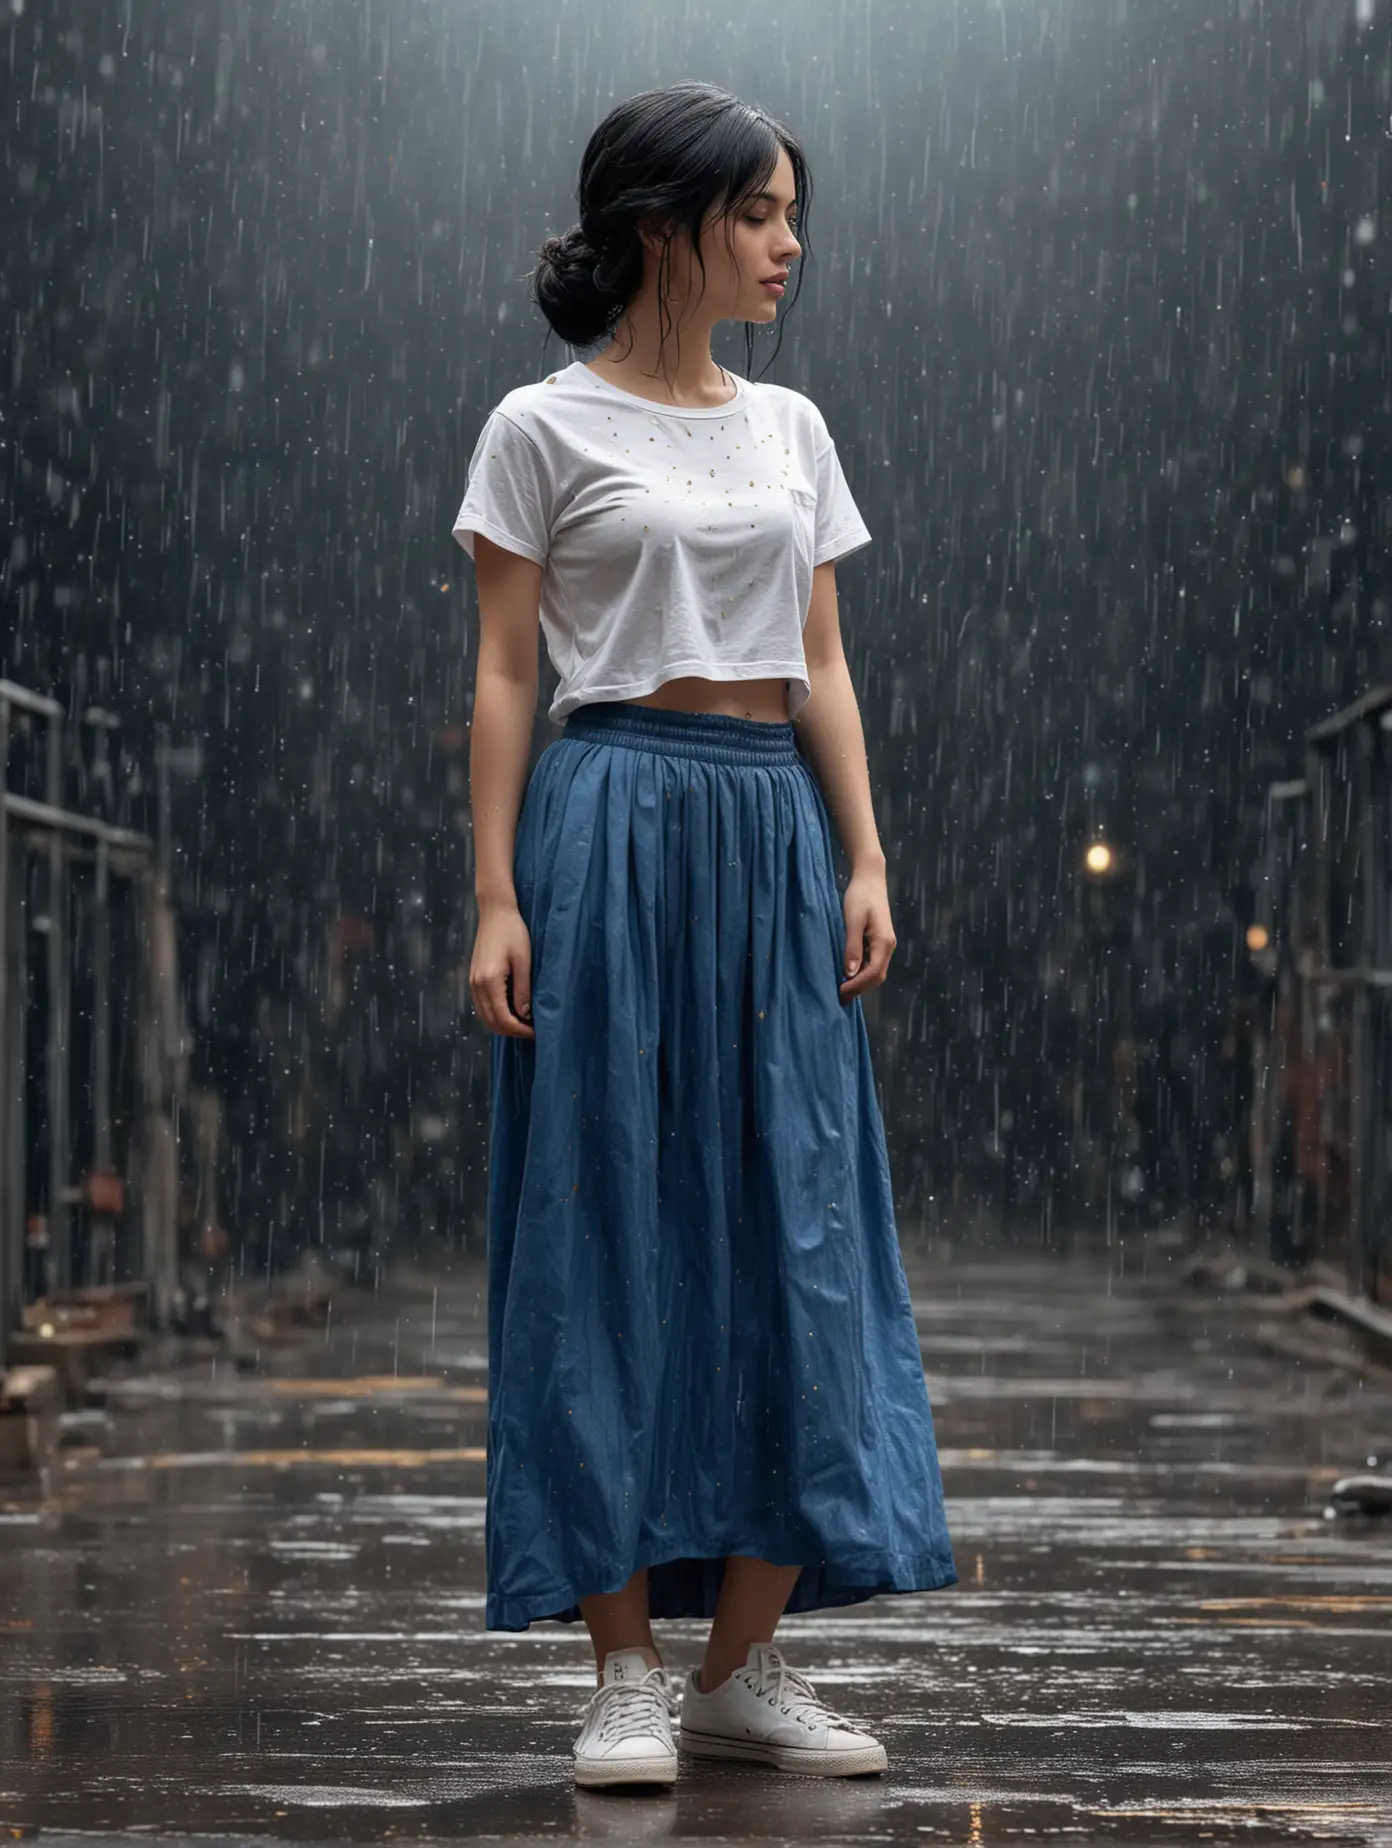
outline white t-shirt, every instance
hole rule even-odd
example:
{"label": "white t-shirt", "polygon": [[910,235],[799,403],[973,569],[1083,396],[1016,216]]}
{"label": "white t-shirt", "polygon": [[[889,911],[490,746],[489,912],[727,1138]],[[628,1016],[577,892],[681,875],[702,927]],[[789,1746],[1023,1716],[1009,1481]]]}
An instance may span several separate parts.
{"label": "white t-shirt", "polygon": [[577,360],[545,379],[511,390],[488,416],[475,447],[453,536],[473,560],[475,532],[543,567],[539,616],[549,657],[560,678],[548,717],[559,722],[580,704],[644,696],[672,678],[789,679],[789,717],[795,716],[811,694],[802,642],[815,565],[842,557],[872,538],[853,500],[821,412],[807,396],[784,386],[735,378],[736,394],[728,405],[694,409],[655,404],[611,383]]}

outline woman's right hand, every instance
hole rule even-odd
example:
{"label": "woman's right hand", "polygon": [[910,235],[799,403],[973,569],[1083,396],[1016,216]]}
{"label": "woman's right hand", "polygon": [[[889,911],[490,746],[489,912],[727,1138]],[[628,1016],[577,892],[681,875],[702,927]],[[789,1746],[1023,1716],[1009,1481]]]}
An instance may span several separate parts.
{"label": "woman's right hand", "polygon": [[516,904],[491,903],[482,907],[470,966],[469,986],[476,1013],[490,1032],[534,1040],[535,1032],[531,1022],[531,948],[529,932]]}

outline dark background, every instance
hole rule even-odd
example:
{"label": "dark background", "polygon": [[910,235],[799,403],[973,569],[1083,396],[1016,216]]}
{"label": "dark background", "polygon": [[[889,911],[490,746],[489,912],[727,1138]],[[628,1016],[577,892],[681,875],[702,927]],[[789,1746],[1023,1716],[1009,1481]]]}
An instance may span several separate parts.
{"label": "dark background", "polygon": [[[122,714],[121,818],[152,830],[155,726],[202,763],[174,784],[175,879],[196,1079],[224,1099],[218,1211],[246,1264],[373,1223],[378,1237],[475,1236],[485,1184],[488,1042],[467,1003],[474,920],[465,756],[477,626],[472,571],[448,535],[478,425],[502,393],[570,359],[526,297],[535,245],[572,223],[583,144],[610,106],[635,90],[702,76],[767,107],[802,137],[814,173],[800,288],[771,371],[821,405],[876,543],[840,569],[841,626],[860,695],[899,946],[887,986],[866,998],[904,1231],[990,1205],[1044,1243],[1066,1217],[1232,1212],[1247,1087],[1240,1027],[1253,858],[1267,781],[1298,772],[1305,729],[1391,671],[1388,572],[1390,35],[1372,0],[1098,0],[767,4],[735,19],[725,7],[423,0],[0,0],[3,259],[0,486],[10,517],[0,594],[0,672],[79,708],[98,698]],[[1098,829],[1117,848],[1117,876],[1089,886],[1080,853]],[[743,329],[725,327],[718,358],[742,363]],[[75,751],[68,797],[92,797]],[[534,743],[548,739],[546,667]]]}

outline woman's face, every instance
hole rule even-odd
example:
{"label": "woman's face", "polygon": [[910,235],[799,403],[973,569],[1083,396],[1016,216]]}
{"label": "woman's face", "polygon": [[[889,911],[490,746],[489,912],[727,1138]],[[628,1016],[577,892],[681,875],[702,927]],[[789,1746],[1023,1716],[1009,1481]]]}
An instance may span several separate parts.
{"label": "woman's face", "polygon": [[673,319],[687,320],[699,308],[702,319],[711,322],[727,319],[763,323],[774,321],[782,295],[765,285],[765,279],[786,273],[802,252],[797,238],[793,167],[786,152],[780,149],[776,168],[761,190],[771,196],[748,200],[722,221],[715,206],[703,225],[701,247],[705,262],[705,283],[685,232],[678,232],[669,247],[667,272],[662,281]]}

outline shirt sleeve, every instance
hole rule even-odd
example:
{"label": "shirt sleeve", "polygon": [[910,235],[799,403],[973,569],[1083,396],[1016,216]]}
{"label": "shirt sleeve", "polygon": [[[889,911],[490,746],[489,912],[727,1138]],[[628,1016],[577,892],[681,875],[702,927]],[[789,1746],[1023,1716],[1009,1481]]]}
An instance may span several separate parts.
{"label": "shirt sleeve", "polygon": [[528,436],[504,412],[494,409],[482,429],[469,464],[466,492],[452,529],[452,535],[473,561],[475,556],[474,535],[480,533],[499,546],[545,566],[550,548],[553,496],[541,454]]}
{"label": "shirt sleeve", "polygon": [[834,443],[828,434],[825,448],[818,454],[816,463],[817,495],[814,566],[843,557],[870,542],[872,537],[864,522],[847,483]]}

